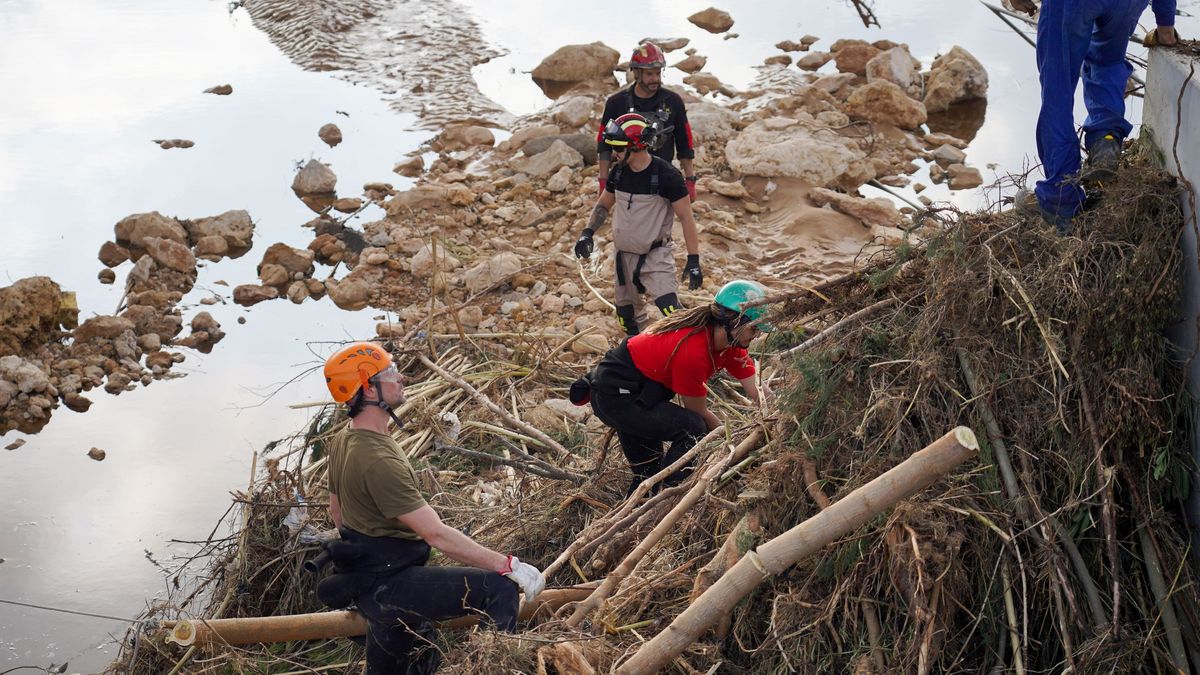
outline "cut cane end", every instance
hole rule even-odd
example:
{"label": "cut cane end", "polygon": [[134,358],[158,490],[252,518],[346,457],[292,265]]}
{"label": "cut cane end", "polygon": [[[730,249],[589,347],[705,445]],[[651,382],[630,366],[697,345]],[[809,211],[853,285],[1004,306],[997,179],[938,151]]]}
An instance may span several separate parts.
{"label": "cut cane end", "polygon": [[964,447],[973,450],[979,450],[979,445],[976,436],[970,428],[963,426],[955,428],[954,433],[957,442]]}
{"label": "cut cane end", "polygon": [[195,642],[196,636],[195,626],[189,620],[178,620],[170,630],[165,640],[183,646],[190,646]]}

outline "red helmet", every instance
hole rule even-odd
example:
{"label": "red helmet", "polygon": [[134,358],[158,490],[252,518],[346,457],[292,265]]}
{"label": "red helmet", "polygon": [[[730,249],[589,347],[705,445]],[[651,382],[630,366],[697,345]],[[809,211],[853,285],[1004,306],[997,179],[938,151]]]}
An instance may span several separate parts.
{"label": "red helmet", "polygon": [[661,48],[651,42],[643,42],[634,50],[630,60],[630,69],[660,69],[665,67],[666,63],[665,55]]}
{"label": "red helmet", "polygon": [[647,149],[650,145],[655,132],[645,117],[636,113],[627,113],[608,122],[603,131],[603,140],[607,145],[622,148],[627,146],[632,150],[637,151]]}

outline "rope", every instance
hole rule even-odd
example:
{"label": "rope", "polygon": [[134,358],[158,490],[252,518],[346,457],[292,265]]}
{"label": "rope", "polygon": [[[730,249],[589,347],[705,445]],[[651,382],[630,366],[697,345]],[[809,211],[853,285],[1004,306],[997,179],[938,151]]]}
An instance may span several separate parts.
{"label": "rope", "polygon": [[0,598],[0,603],[25,607],[44,610],[83,616],[119,621],[129,623],[146,623],[146,620],[139,620],[74,610],[20,602]]}

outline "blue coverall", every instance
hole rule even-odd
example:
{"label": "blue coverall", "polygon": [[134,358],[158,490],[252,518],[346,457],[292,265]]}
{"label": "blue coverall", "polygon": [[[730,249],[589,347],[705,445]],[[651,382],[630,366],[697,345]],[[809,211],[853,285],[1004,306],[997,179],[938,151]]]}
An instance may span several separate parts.
{"label": "blue coverall", "polygon": [[[1036,196],[1042,208],[1060,218],[1070,218],[1081,209],[1085,193],[1078,183],[1081,159],[1073,118],[1075,90],[1082,70],[1084,85],[1084,100],[1088,113],[1084,126],[1084,145],[1089,148],[1109,132],[1121,141],[1131,132],[1132,126],[1124,117],[1124,92],[1133,67],[1125,60],[1128,41],[1150,0],[1043,0],[1037,30],[1037,62],[1041,87],[1041,105],[1036,132],[1037,147],[1045,178],[1036,184]],[[1153,0],[1152,7],[1158,26],[1174,26],[1176,0]]]}

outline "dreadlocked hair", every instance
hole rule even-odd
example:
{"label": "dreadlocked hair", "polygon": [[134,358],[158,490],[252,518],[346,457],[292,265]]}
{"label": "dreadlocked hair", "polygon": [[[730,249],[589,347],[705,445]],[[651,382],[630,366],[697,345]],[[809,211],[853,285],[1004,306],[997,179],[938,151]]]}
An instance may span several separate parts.
{"label": "dreadlocked hair", "polygon": [[668,358],[664,367],[669,364],[683,342],[692,336],[715,326],[728,325],[732,322],[737,320],[738,315],[730,310],[715,303],[710,303],[693,308],[676,311],[659,319],[646,328],[645,333],[650,334],[663,334],[687,328],[692,329],[678,341]]}

